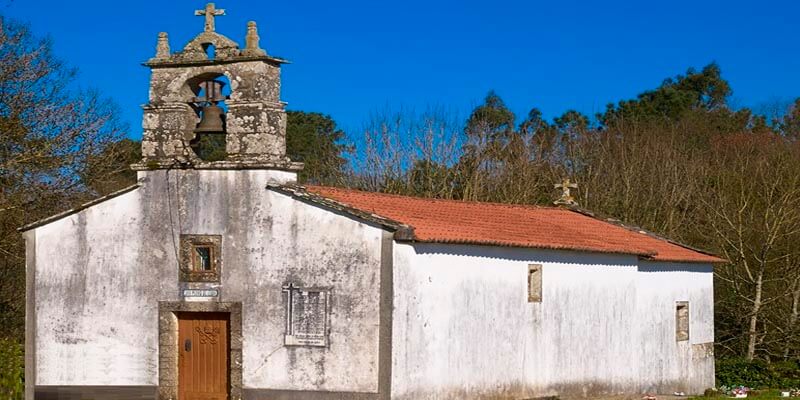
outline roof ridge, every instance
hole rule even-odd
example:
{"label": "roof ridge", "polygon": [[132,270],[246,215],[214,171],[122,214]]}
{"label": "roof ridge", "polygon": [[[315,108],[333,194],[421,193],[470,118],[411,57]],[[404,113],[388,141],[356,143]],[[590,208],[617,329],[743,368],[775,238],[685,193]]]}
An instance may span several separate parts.
{"label": "roof ridge", "polygon": [[560,206],[552,206],[524,203],[507,203],[486,201],[455,199],[449,199],[435,198],[419,196],[380,192],[374,192],[358,189],[319,185],[299,185],[299,187],[306,188],[318,188],[338,190],[357,193],[361,193],[371,195],[377,195],[396,198],[402,198],[436,202],[481,205],[491,205],[512,208],[538,209],[547,210],[564,210],[567,208]]}
{"label": "roof ridge", "polygon": [[[318,191],[323,192],[327,190],[344,194],[369,196],[400,200],[417,200],[444,205],[494,206],[507,209],[536,210],[546,211],[555,210],[575,213],[626,231],[644,235],[649,238],[718,259],[717,263],[726,261],[712,252],[685,244],[645,229],[635,225],[628,224],[617,218],[611,217],[606,214],[585,209],[576,205],[548,206],[529,204],[524,204],[489,202],[464,200],[431,198],[418,196],[366,191],[357,189],[318,185],[298,185],[302,190],[311,192]],[[639,255],[651,258],[658,256],[659,250],[648,249],[649,254],[640,253]],[[354,208],[361,208],[356,204],[348,204],[343,201],[339,201]],[[323,193],[316,193],[321,196],[328,197]],[[643,245],[642,249],[648,247]],[[629,254],[636,254],[635,251]]]}
{"label": "roof ridge", "polygon": [[[318,193],[314,192],[312,188],[326,188],[345,192],[387,196],[398,199],[441,200],[445,202],[470,203],[479,205],[492,204],[507,206],[503,203],[491,203],[472,201],[464,201],[440,199],[432,199],[421,197],[382,193],[343,188],[313,185],[267,183],[267,188],[293,197],[299,200],[305,200],[318,205],[331,207],[340,211],[344,211],[356,217],[381,224],[388,222],[390,228],[397,229],[395,238],[399,240],[427,242],[424,240],[420,240],[417,236],[413,225],[401,222],[382,215],[373,210],[369,211],[359,206]],[[592,249],[588,247],[580,247],[553,246],[541,245],[539,249],[582,251],[593,251],[608,254],[623,254],[647,257],[657,255],[655,251],[651,250],[617,251]],[[439,241],[439,243],[482,245],[492,245],[510,247],[526,247],[528,246],[508,244],[501,241],[480,241],[455,239]],[[562,207],[544,207],[532,206],[522,208],[549,209],[559,209]]]}

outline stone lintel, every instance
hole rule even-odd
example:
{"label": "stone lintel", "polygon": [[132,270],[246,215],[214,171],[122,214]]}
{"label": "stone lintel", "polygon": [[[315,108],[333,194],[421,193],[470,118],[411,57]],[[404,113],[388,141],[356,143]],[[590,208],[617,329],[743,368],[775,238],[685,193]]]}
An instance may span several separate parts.
{"label": "stone lintel", "polygon": [[191,106],[187,103],[175,102],[165,102],[163,103],[150,103],[141,105],[141,108],[145,111],[190,111],[194,113],[194,111]]}
{"label": "stone lintel", "polygon": [[202,66],[228,64],[249,61],[259,61],[278,66],[291,63],[291,61],[278,57],[268,56],[241,56],[210,60],[205,59],[201,60],[191,60],[187,59],[179,60],[169,60],[151,59],[141,64],[144,66],[152,68],[168,68],[194,66]]}
{"label": "stone lintel", "polygon": [[152,160],[145,162],[137,163],[130,165],[131,169],[135,171],[141,171],[165,169],[186,169],[209,170],[231,170],[262,169],[279,170],[295,172],[302,170],[304,166],[302,162],[282,161],[242,160],[232,161],[197,162],[190,164],[185,164],[181,163],[176,160],[169,159],[167,160]]}
{"label": "stone lintel", "polygon": [[234,109],[240,107],[256,107],[263,108],[269,110],[283,111],[288,103],[282,101],[278,102],[264,101],[257,100],[253,101],[243,100],[235,100],[229,99],[224,102],[230,109]]}

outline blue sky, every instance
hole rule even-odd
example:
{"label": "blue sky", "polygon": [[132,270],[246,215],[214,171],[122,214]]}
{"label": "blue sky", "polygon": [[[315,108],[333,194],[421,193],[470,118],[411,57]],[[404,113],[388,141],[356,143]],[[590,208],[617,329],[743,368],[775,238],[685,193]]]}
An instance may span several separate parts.
{"label": "blue sky", "polygon": [[[539,107],[548,119],[574,108],[589,115],[602,110],[606,103],[632,97],[644,90],[656,87],[663,79],[717,61],[734,88],[733,105],[755,107],[800,98],[800,43],[797,24],[800,7],[799,1],[684,1],[654,2],[632,1],[417,1],[232,1],[216,0],[217,7],[227,9],[227,16],[217,18],[217,31],[243,44],[247,20],[258,21],[262,45],[269,53],[293,61],[283,69],[283,97],[291,109],[321,112],[332,115],[341,126],[356,136],[372,112],[403,108],[421,110],[433,105],[464,116],[493,88],[520,117],[532,107]],[[154,55],[157,32],[168,31],[173,50],[178,50],[202,29],[203,19],[193,15],[193,10],[203,8],[205,1],[115,2],[92,0],[73,2],[42,0],[0,0],[0,13],[30,23],[36,33],[53,37],[56,54],[80,70],[79,85],[96,88],[119,103],[134,138],[140,138],[141,104],[146,101],[149,71],[139,64]]]}

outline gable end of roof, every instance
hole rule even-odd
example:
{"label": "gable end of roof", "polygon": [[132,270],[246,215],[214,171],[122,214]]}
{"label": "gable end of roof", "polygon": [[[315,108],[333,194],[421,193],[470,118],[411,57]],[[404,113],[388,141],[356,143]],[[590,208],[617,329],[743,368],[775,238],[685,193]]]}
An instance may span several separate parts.
{"label": "gable end of roof", "polygon": [[326,197],[307,191],[305,187],[301,185],[268,183],[267,189],[289,196],[297,200],[322,208],[342,213],[358,220],[377,225],[383,229],[394,232],[394,239],[402,241],[413,241],[415,237],[414,230],[412,226],[372,213],[366,212],[330,198]]}
{"label": "gable end of roof", "polygon": [[140,187],[140,184],[135,184],[95,199],[68,210],[62,212],[36,221],[25,225],[17,229],[18,232],[22,233],[48,224],[55,221],[79,212],[98,204],[130,192]]}

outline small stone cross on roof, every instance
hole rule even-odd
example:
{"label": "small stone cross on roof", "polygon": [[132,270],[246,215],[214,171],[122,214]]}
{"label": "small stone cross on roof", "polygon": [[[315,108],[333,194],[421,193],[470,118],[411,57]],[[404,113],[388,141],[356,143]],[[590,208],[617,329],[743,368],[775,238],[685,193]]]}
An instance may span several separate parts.
{"label": "small stone cross on roof", "polygon": [[574,198],[571,194],[571,189],[577,189],[578,187],[577,183],[572,183],[569,178],[565,178],[560,184],[555,184],[554,188],[558,189],[562,189],[562,193],[560,198],[553,203],[559,205],[576,205],[577,203]]}
{"label": "small stone cross on roof", "polygon": [[208,3],[204,10],[196,10],[195,13],[196,16],[205,16],[205,22],[204,29],[206,32],[210,32],[215,31],[215,17],[225,15],[225,9],[216,9],[214,3]]}

